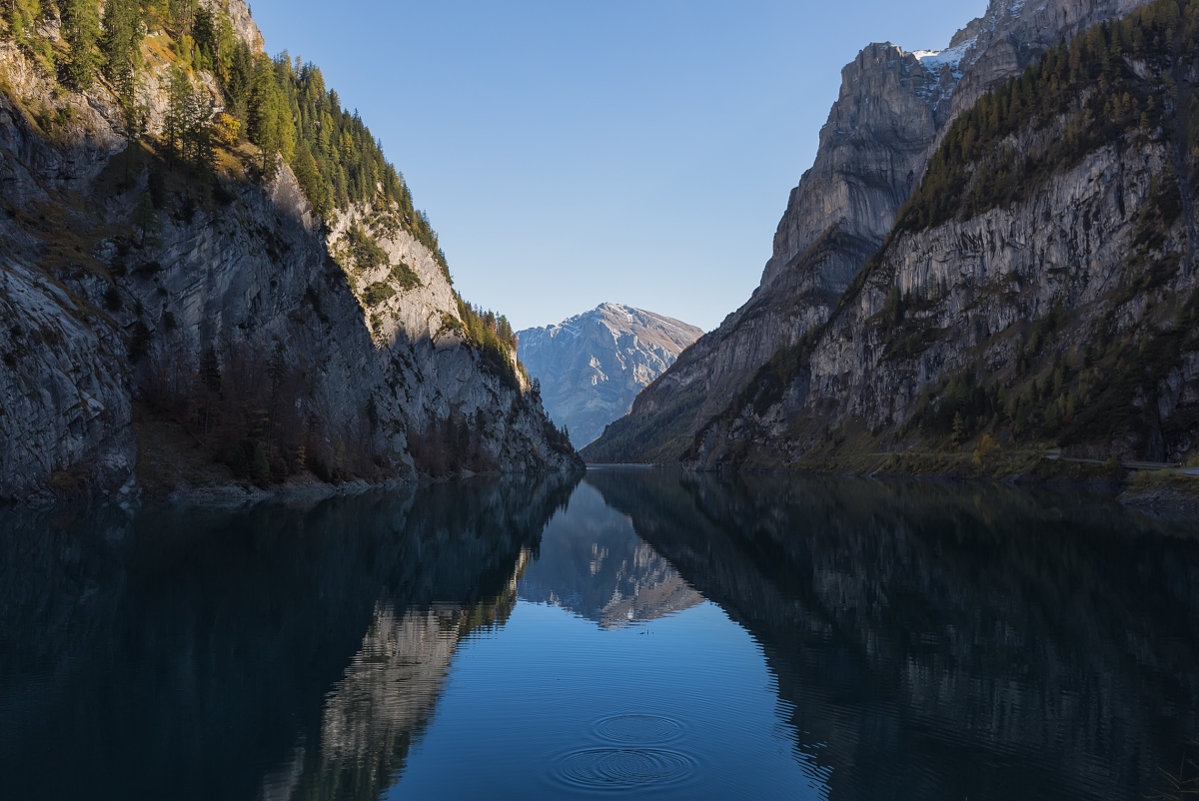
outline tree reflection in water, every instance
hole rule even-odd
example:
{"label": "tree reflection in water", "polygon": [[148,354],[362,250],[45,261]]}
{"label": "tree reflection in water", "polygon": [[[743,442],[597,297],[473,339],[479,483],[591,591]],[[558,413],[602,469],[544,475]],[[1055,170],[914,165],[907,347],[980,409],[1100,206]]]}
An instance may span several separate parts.
{"label": "tree reflection in water", "polygon": [[[409,491],[330,500],[311,508],[260,507],[245,513],[159,508],[131,518],[119,509],[0,510],[0,768],[6,797],[125,799],[375,798],[395,779],[433,703],[457,637],[476,628],[501,623],[515,599],[514,583],[548,518],[569,499],[572,481],[505,480],[439,485]],[[392,696],[381,683],[405,672],[422,679]]]}
{"label": "tree reflection in water", "polygon": [[613,507],[629,514],[639,535],[676,566],[684,578],[762,641],[802,756],[818,761],[831,799],[1138,798],[1154,790],[1162,768],[1178,764],[1183,745],[1199,728],[1199,545],[1192,526],[1163,524],[1092,496],[1043,494],[1003,487],[949,484],[704,476],[592,470],[587,479]]}
{"label": "tree reflection in water", "polygon": [[[782,724],[780,765],[807,776],[818,795],[839,801],[1140,798],[1164,788],[1158,768],[1175,769],[1199,723],[1199,546],[1186,527],[1157,522],[1094,498],[971,485],[677,475],[651,471],[593,471],[577,490],[570,481],[479,480],[333,500],[307,508],[263,507],[236,513],[158,507],[132,517],[119,509],[0,510],[0,768],[5,798],[372,799],[403,792],[415,743],[432,741],[430,720],[451,704],[449,677],[465,662],[464,640],[491,632],[513,676],[528,678],[521,648],[558,649],[530,621],[554,618],[581,650],[568,655],[579,694],[563,699],[553,731],[569,731],[571,703],[602,717],[586,736],[601,736],[606,725],[671,726],[686,769],[750,770],[721,762],[728,745],[715,728],[710,752],[685,754],[686,737],[712,721],[705,709],[671,719],[608,709],[588,695],[605,648],[623,648],[632,659],[594,683],[624,687],[630,699],[649,686],[690,698],[670,675],[636,675],[639,664],[671,673],[672,647],[719,624],[735,630],[705,599],[718,605],[758,642],[736,658],[776,682],[759,691],[766,726]],[[487,674],[469,697],[486,704],[519,685],[496,687]],[[541,606],[517,626],[518,602],[555,603],[592,624]],[[548,746],[592,755],[596,744],[580,740]],[[546,728],[546,710],[523,709],[527,725]],[[531,753],[514,730],[505,754]],[[545,766],[520,764],[506,775],[520,779]],[[454,763],[455,754],[439,753],[432,774]],[[651,620],[663,636],[637,640]],[[736,690],[719,699],[737,714]],[[517,627],[525,640],[497,641]],[[492,739],[472,746],[485,757]]]}

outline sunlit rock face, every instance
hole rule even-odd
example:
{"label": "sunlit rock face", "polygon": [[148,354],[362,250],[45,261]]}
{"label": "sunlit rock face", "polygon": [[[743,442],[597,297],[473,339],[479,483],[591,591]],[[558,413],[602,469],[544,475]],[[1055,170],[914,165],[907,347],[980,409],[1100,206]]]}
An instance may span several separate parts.
{"label": "sunlit rock face", "polygon": [[[560,442],[509,351],[507,370],[493,364],[467,341],[448,274],[433,253],[395,222],[395,209],[359,203],[319,219],[286,164],[267,182],[243,164],[225,165],[217,178],[194,179],[137,143],[128,146],[119,105],[104,81],[85,93],[64,92],[10,41],[0,42],[0,64],[9,90],[0,100],[0,314],[0,499],[136,490],[134,472],[149,440],[135,423],[135,410],[184,409],[195,397],[206,354],[214,354],[226,394],[249,398],[288,385],[283,409],[296,420],[287,429],[308,431],[303,464],[334,466],[333,474],[384,477],[467,470],[522,471],[578,469],[577,458]],[[139,79],[138,99],[151,138],[161,136],[168,104],[169,64],[151,59]],[[364,227],[389,262],[360,270],[343,256],[351,225]],[[227,3],[236,33],[256,48],[262,39],[242,0]],[[27,108],[60,108],[68,121],[53,139],[35,125]],[[418,456],[416,441],[429,441],[453,453]],[[407,282],[391,276],[391,268],[403,263],[411,273]],[[445,428],[470,431],[465,442],[450,441]],[[392,294],[380,300],[366,291],[384,285]],[[202,92],[211,90],[212,76],[197,73]]]}
{"label": "sunlit rock face", "polygon": [[[1008,154],[1046,154],[1020,191],[1001,203],[986,199],[955,206],[953,213],[936,216],[904,215],[837,306],[835,314],[770,381],[764,380],[699,428],[685,460],[694,467],[777,467],[810,465],[853,449],[843,432],[856,428],[886,452],[939,444],[935,415],[951,384],[1000,387],[1014,399],[993,416],[993,435],[1010,444],[1032,442],[1020,404],[1034,408],[1041,441],[1053,441],[1074,457],[1184,463],[1199,445],[1199,342],[1192,334],[1193,297],[1198,289],[1199,213],[1195,205],[1196,151],[1178,138],[1186,113],[1168,111],[1183,104],[1163,64],[1194,74],[1194,55],[1170,52],[1160,45],[1140,49],[1120,46],[1114,95],[1144,94],[1147,104],[1168,110],[1161,120],[1139,113],[1097,122],[1091,109],[1041,110],[987,148],[989,156],[958,155],[951,140],[938,152],[936,166],[909,209],[927,209],[948,163],[977,187],[1007,187]],[[1089,133],[1070,150],[1051,150],[1071,126]],[[1162,41],[1147,13],[1129,21],[1136,33]],[[1083,98],[1091,91],[1089,78],[1074,76],[1066,94]],[[1077,39],[1069,58],[1080,57]],[[973,136],[975,126],[955,129]]]}
{"label": "sunlit rock face", "polygon": [[1149,0],[1049,0],[1035,3],[1022,0],[993,0],[984,16],[973,21],[955,35],[946,50],[908,52],[890,43],[870,44],[843,70],[841,91],[820,134],[820,144],[815,161],[792,192],[774,237],[773,250],[755,294],[712,332],[704,336],[636,400],[632,411],[583,454],[590,461],[676,461],[691,444],[696,433],[724,409],[779,349],[793,344],[827,319],[859,270],[882,244],[900,208],[916,186],[935,147],[955,117],[1000,82],[1017,75],[1050,47],[1095,23],[1124,15]]}
{"label": "sunlit rock face", "polygon": [[322,724],[322,757],[328,760],[353,765],[371,753],[394,752],[401,738],[412,733],[428,718],[447,674],[465,615],[464,608],[441,606],[428,610],[406,611],[398,615],[395,610],[384,607],[378,609],[360,650],[354,657],[345,675],[328,697]]}
{"label": "sunlit rock face", "polygon": [[[320,733],[320,746],[312,753],[299,747],[292,762],[269,775],[264,783],[263,798],[321,799],[335,797],[373,799],[395,782],[403,770],[410,747],[423,733],[443,692],[459,642],[483,626],[492,625],[509,614],[516,600],[510,590],[494,601],[470,605],[436,604],[430,608],[397,610],[384,605],[378,607],[361,647],[325,700]],[[513,576],[517,577],[528,555],[522,553]]]}
{"label": "sunlit rock face", "polygon": [[539,380],[544,408],[557,425],[567,427],[576,446],[581,447],[596,439],[609,423],[627,413],[637,395],[675,362],[681,352],[697,340],[703,333],[700,329],[674,319],[624,305],[605,303],[595,309],[552,326],[518,331],[518,353],[530,375]]}

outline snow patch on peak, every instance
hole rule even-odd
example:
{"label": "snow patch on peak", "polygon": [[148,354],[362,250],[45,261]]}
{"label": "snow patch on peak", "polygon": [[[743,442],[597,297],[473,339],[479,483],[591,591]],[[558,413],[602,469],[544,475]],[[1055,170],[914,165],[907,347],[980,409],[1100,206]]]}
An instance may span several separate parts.
{"label": "snow patch on peak", "polygon": [[937,51],[916,51],[912,54],[929,70],[939,75],[947,66],[953,71],[956,77],[961,77],[961,65],[967,54],[977,44],[977,35],[953,47]]}
{"label": "snow patch on peak", "polygon": [[608,302],[604,302],[597,307],[593,313],[598,313],[602,314],[606,313],[622,317],[631,321],[640,310],[634,308],[623,304]]}

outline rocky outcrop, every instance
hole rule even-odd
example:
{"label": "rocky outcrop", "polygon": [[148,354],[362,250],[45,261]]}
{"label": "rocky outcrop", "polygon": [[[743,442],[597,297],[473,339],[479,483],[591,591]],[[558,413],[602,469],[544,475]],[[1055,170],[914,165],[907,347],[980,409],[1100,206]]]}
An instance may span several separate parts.
{"label": "rocky outcrop", "polygon": [[695,433],[744,389],[750,378],[781,349],[797,344],[811,330],[824,323],[862,265],[883,243],[899,209],[915,187],[948,124],[989,89],[1020,72],[1052,46],[1092,24],[1125,14],[1148,0],[1048,0],[1035,6],[1022,0],[993,0],[986,13],[956,34],[946,50],[909,53],[891,44],[871,44],[844,71],[841,92],[822,131],[816,160],[793,191],[776,233],[773,252],[755,294],[715,331],[705,336],[639,397],[630,415],[616,424],[586,455],[590,459],[620,461],[674,461],[688,447]]}
{"label": "rocky outcrop", "polygon": [[224,13],[229,17],[235,34],[249,45],[254,52],[261,52],[264,48],[264,40],[260,30],[252,17],[249,5],[243,0],[201,0],[202,5],[212,13]]}
{"label": "rocky outcrop", "polygon": [[680,353],[703,334],[701,330],[671,318],[623,305],[604,303],[593,310],[573,317],[557,325],[518,331],[519,356],[532,377],[539,381],[542,399],[547,412],[557,425],[567,427],[576,446],[583,446],[597,438],[608,424],[627,413],[637,395],[676,361]]}
{"label": "rocky outcrop", "polygon": [[[137,488],[135,472],[155,443],[136,433],[135,417],[195,418],[197,404],[210,408],[200,439],[220,440],[219,422],[264,415],[293,441],[284,447],[258,424],[227,431],[227,454],[260,463],[260,479],[298,469],[317,469],[322,478],[405,476],[423,471],[576,469],[577,458],[561,440],[509,351],[506,368],[487,358],[468,338],[449,279],[438,258],[396,222],[392,207],[344,209],[328,227],[315,215],[290,170],[282,164],[271,181],[258,180],[239,163],[208,174],[160,158],[147,142],[128,142],[116,101],[100,83],[87,94],[63,93],[10,43],[0,43],[6,90],[0,98],[0,288],[0,498]],[[350,224],[359,226],[384,256],[367,271],[340,256]],[[160,128],[166,104],[161,75],[151,70],[142,85],[151,137]],[[229,0],[236,30],[251,41],[257,33],[240,0]]]}
{"label": "rocky outcrop", "polygon": [[[1079,101],[1030,119],[986,144],[989,152],[955,171],[964,177],[933,190],[923,187],[881,251],[842,300],[830,322],[785,363],[765,371],[729,409],[702,430],[689,454],[696,464],[793,465],[840,453],[851,428],[860,427],[875,450],[903,450],[929,443],[961,445],[986,432],[989,446],[1050,440],[1084,458],[1185,462],[1197,447],[1195,427],[1199,417],[1199,343],[1194,336],[1196,278],[1194,152],[1183,140],[1189,129],[1194,56],[1129,46],[1108,71],[1110,97],[1136,95],[1165,114],[1125,110],[1081,83],[1067,88]],[[937,200],[983,185],[1012,199],[1011,203],[983,197],[935,218],[918,218]],[[1010,172],[1011,157],[1021,153],[1027,167]],[[1163,78],[1172,69],[1178,81]]]}

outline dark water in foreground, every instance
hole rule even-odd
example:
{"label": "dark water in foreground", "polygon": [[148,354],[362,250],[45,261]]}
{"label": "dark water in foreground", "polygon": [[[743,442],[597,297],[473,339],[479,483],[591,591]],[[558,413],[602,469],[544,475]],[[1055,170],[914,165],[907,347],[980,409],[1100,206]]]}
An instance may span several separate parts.
{"label": "dark water in foreground", "polygon": [[1157,523],[1091,497],[1031,494],[1003,488],[852,481],[686,478],[651,472],[599,471],[580,484],[484,481],[330,501],[309,509],[261,508],[243,514],[155,509],[131,519],[118,510],[0,511],[0,799],[553,799],[558,798],[935,800],[1140,799],[1165,791],[1199,733],[1199,541],[1181,525]]}

